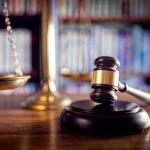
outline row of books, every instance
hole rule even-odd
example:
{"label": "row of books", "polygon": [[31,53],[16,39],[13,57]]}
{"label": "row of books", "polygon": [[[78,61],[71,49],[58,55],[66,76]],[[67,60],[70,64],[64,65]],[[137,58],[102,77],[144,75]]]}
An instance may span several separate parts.
{"label": "row of books", "polygon": [[[13,34],[17,49],[18,54],[19,62],[24,73],[31,73],[32,69],[32,40],[31,31],[27,29],[19,29],[19,28],[15,30],[14,34]],[[0,49],[0,73],[9,73],[14,72],[13,53],[10,47],[10,45],[8,41],[8,35],[5,30],[1,29],[0,32],[0,42],[1,40]]]}
{"label": "row of books", "polygon": [[72,24],[68,25],[63,25],[60,27],[59,38],[60,42],[59,43],[59,48],[61,56],[61,69],[62,73],[85,73],[90,72],[94,68],[93,63],[94,59],[100,56],[112,56],[119,59],[121,63],[121,67],[120,68],[121,72],[127,73],[131,72],[132,73],[146,73],[150,72],[150,34],[150,30],[146,29],[143,29],[140,25],[136,25],[130,26],[123,24],[120,25],[114,24],[89,25],[91,24],[81,25]]}
{"label": "row of books", "polygon": [[[15,15],[25,15],[25,14],[29,15],[33,15],[37,14],[41,12],[41,4],[40,0],[7,0],[8,2],[8,7],[10,14]],[[0,11],[2,15],[2,6],[0,6]]]}
{"label": "row of books", "polygon": [[65,16],[72,17],[114,17],[120,17],[124,16],[133,17],[148,17],[150,14],[150,8],[149,10],[150,1],[146,0],[57,0],[57,4],[58,14],[60,17],[67,17]]}

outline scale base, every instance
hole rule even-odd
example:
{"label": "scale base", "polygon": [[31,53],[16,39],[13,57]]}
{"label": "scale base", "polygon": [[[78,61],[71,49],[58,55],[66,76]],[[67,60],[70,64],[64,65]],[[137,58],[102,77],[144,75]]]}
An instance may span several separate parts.
{"label": "scale base", "polygon": [[71,105],[65,108],[62,112],[61,116],[61,120],[62,126],[66,126],[70,128],[74,131],[75,130],[82,131],[88,133],[113,134],[129,134],[136,133],[142,131],[150,126],[150,120],[148,115],[146,111],[142,108],[141,108],[136,104],[128,102],[117,101],[115,104],[108,106],[97,104],[89,100],[83,101],[78,101],[71,103]]}
{"label": "scale base", "polygon": [[42,90],[40,91],[36,94],[28,98],[25,102],[21,104],[21,107],[34,110],[48,110],[60,108],[59,109],[65,108],[64,107],[69,105],[71,103],[71,99],[67,97],[63,96],[57,91],[51,90],[48,85],[48,84],[45,83],[43,86]]}

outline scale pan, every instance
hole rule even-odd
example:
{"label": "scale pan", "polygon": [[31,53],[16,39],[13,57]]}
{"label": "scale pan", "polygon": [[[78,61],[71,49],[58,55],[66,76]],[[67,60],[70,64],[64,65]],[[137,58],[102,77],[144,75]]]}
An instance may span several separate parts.
{"label": "scale pan", "polygon": [[0,90],[2,90],[13,89],[24,85],[30,78],[30,76],[28,75],[18,76],[15,74],[0,74]]}

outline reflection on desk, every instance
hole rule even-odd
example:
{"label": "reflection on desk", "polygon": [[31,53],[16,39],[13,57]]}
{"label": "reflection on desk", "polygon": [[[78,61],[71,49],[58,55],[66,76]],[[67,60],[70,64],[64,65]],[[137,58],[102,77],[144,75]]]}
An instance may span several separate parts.
{"label": "reflection on desk", "polygon": [[[84,150],[88,149],[95,150],[103,149],[107,150],[109,149],[114,150],[135,149],[150,150],[150,128],[141,133],[133,135],[123,136],[113,136],[115,137],[110,136],[90,135],[80,134],[82,133],[77,133],[68,129],[61,128],[59,120],[60,110],[46,111],[36,111],[19,109],[15,109],[11,108],[12,109],[0,109],[0,145],[2,150],[10,149],[11,150],[68,150],[75,150],[73,149]],[[150,106],[147,106],[146,109],[150,115]]]}

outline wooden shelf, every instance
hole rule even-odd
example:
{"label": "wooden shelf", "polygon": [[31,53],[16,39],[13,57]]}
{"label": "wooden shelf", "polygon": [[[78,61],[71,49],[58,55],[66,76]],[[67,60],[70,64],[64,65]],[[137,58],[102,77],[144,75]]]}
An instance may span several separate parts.
{"label": "wooden shelf", "polygon": [[[35,25],[41,21],[41,14],[38,14],[34,15],[28,15],[30,16],[26,15],[10,15],[11,25],[12,23],[13,28],[20,28],[18,27],[25,28],[30,28],[28,27],[33,28],[35,28]],[[1,25],[0,23],[0,28],[5,28],[5,24],[4,17],[3,15],[0,15],[0,19]]]}
{"label": "wooden shelf", "polygon": [[134,17],[60,17],[59,20],[62,23],[97,23],[110,22],[108,23],[112,22],[117,23],[117,22],[122,23],[150,23],[150,17],[139,18],[138,16],[138,18]]}

